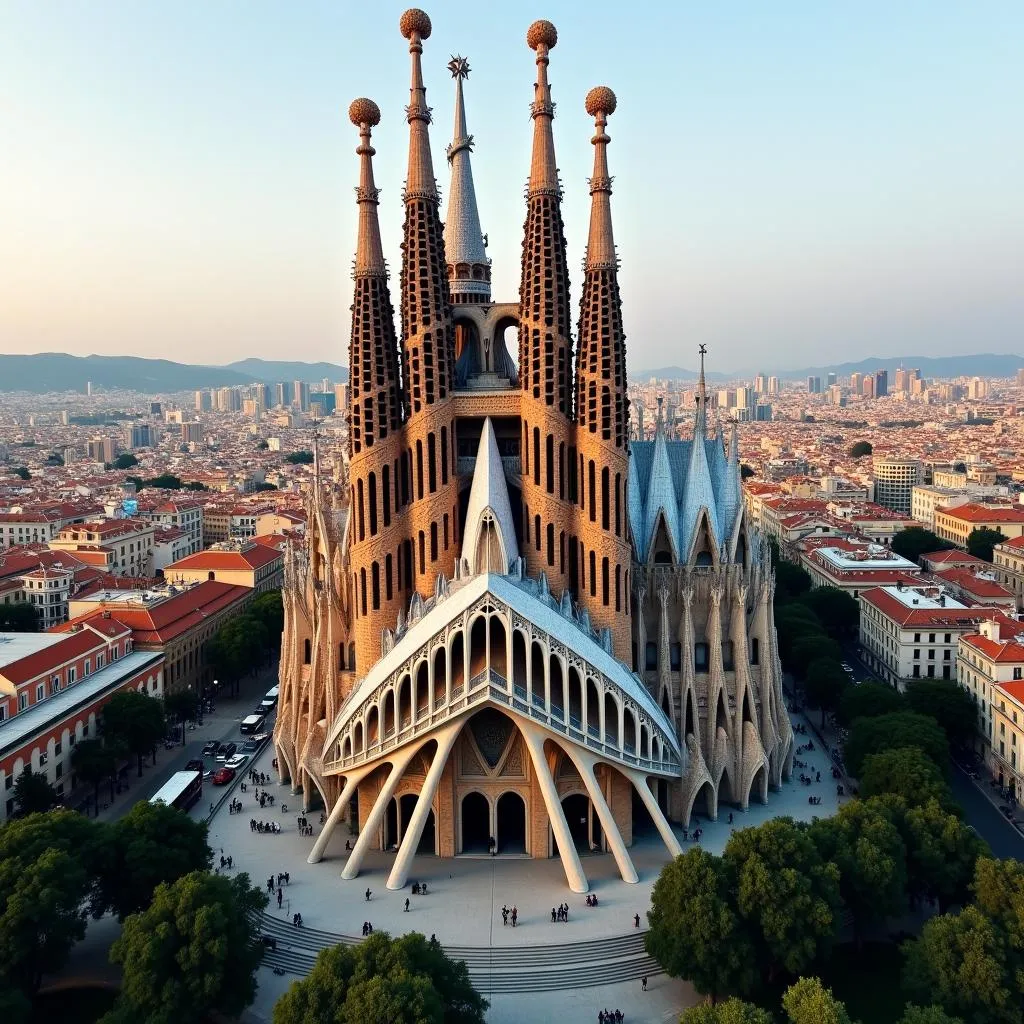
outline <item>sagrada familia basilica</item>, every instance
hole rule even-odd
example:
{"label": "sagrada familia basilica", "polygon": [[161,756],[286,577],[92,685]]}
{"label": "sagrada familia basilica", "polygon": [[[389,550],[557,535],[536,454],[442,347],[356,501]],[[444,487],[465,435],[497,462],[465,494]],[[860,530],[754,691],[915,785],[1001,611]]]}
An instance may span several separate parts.
{"label": "sagrada familia basilica", "polygon": [[[625,342],[612,223],[607,124],[617,100],[606,86],[589,91],[584,106],[594,121],[590,220],[575,347],[548,69],[558,33],[547,20],[533,23],[525,36],[536,63],[520,291],[516,301],[496,301],[474,187],[464,97],[468,61],[452,58],[455,107],[446,218],[442,224],[421,61],[432,22],[414,8],[399,20],[411,57],[408,163],[399,293],[401,334],[397,334],[378,220],[371,133],[382,115],[371,99],[355,99],[348,113],[358,133],[358,222],[349,356],[350,394],[347,477],[340,491],[314,474],[305,544],[287,552],[279,717],[273,734],[280,772],[309,806],[318,794],[329,813],[309,860],[319,861],[341,820],[357,835],[341,874],[354,879],[371,849],[396,850],[388,888],[404,887],[415,854],[560,857],[571,890],[587,891],[586,855],[610,852],[624,881],[638,880],[630,854],[635,832],[655,829],[672,855],[681,852],[671,824],[762,801],[791,771],[793,738],[782,695],[773,617],[773,577],[766,547],[744,520],[736,439],[709,429],[702,357],[692,440],[668,441],[660,421],[653,442],[630,439]],[[505,348],[508,327],[518,330],[517,360]]]}

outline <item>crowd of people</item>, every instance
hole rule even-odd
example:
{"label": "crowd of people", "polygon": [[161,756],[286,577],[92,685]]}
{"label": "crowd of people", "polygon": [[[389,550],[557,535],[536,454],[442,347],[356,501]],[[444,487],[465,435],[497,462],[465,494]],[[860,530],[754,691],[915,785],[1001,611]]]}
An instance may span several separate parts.
{"label": "crowd of people", "polygon": [[[552,908],[551,913],[551,922],[555,923],[559,922],[568,923],[568,915],[569,909],[568,904],[563,903],[556,908]],[[588,895],[588,906],[590,898]]]}
{"label": "crowd of people", "polygon": [[507,926],[510,921],[513,928],[517,926],[518,915],[518,911],[515,905],[510,909],[504,904],[501,911],[503,920],[503,926]]}
{"label": "crowd of people", "polygon": [[277,822],[266,822],[255,819],[250,819],[250,827],[251,831],[261,834],[281,834],[281,829]]}

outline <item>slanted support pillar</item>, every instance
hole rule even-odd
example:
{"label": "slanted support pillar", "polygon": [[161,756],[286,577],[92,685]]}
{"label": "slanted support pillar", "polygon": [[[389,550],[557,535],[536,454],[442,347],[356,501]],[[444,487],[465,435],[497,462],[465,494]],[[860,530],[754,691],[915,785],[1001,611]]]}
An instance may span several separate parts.
{"label": "slanted support pillar", "polygon": [[394,890],[405,887],[411,863],[419,844],[447,760],[465,721],[464,717],[445,727],[432,737],[436,740],[437,748],[418,798],[387,883],[387,888]]}
{"label": "slanted support pillar", "polygon": [[646,776],[636,771],[627,771],[626,775],[630,780],[651,816],[672,858],[682,855],[683,851],[669,823],[665,817],[657,800],[651,790]]}
{"label": "slanted support pillar", "polygon": [[622,880],[628,883],[637,883],[639,878],[623,841],[617,824],[600,788],[593,770],[594,760],[588,753],[577,749],[571,744],[566,744],[565,751],[576,767],[589,793],[593,806],[599,817],[604,835],[618,866]]}
{"label": "slanted support pillar", "polygon": [[360,769],[347,775],[342,791],[331,812],[307,859],[307,863],[315,864],[320,862],[335,828],[342,817],[355,789],[365,776],[369,773],[367,769]]}
{"label": "slanted support pillar", "polygon": [[569,829],[553,778],[544,755],[544,733],[530,723],[520,720],[519,727],[528,749],[558,848],[569,886],[574,892],[583,893],[590,889],[585,875]]}
{"label": "slanted support pillar", "polygon": [[362,861],[373,839],[377,834],[387,807],[393,797],[402,775],[422,744],[416,745],[411,744],[403,750],[397,751],[392,761],[392,769],[365,823],[362,827],[354,848],[342,871],[342,879],[352,879],[358,876]]}

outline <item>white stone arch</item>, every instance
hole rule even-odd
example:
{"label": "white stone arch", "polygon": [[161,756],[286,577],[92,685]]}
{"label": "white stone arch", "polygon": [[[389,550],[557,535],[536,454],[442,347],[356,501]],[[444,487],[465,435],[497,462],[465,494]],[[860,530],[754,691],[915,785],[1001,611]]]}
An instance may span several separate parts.
{"label": "white stone arch", "polygon": [[[623,738],[623,730],[621,726],[624,707],[624,703],[618,688],[608,683],[603,677],[599,677],[600,683],[602,719],[602,740],[605,744],[610,742],[621,749]],[[613,706],[615,712],[609,716],[608,711],[609,700]]]}
{"label": "white stone arch", "polygon": [[[466,642],[466,649],[469,659],[469,666],[466,681],[467,686],[471,680],[488,665],[489,641],[489,613],[478,607],[472,611],[468,618],[465,630]],[[474,644],[474,632],[477,627],[478,623],[482,623],[483,635],[483,643],[478,651]]]}

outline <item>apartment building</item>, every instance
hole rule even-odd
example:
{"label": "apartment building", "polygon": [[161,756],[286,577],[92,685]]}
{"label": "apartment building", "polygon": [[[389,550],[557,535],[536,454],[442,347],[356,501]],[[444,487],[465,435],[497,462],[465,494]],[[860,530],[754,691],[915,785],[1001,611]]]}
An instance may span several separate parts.
{"label": "apartment building", "polygon": [[984,621],[976,632],[963,635],[960,642],[957,663],[957,677],[960,683],[974,698],[978,711],[978,730],[982,755],[993,779],[997,780],[1000,786],[1010,790],[1017,800],[1024,801],[1024,625],[1001,617]]}
{"label": "apartment building", "polygon": [[1001,583],[1015,595],[1016,602],[1018,609],[1024,609],[1024,537],[1016,537],[1003,542],[993,548],[993,569]]}
{"label": "apartment building", "polygon": [[265,545],[257,541],[242,541],[216,545],[212,548],[186,557],[165,568],[165,578],[172,583],[194,583],[206,580],[212,580],[252,589],[257,592],[280,588],[283,582],[283,553],[275,547]]}
{"label": "apartment building", "polygon": [[923,465],[919,459],[904,458],[893,455],[873,457],[873,473],[875,486],[874,501],[892,510],[910,515],[913,488],[924,480]]}
{"label": "apartment building", "polygon": [[168,501],[157,503],[140,502],[138,512],[140,518],[159,526],[176,527],[184,532],[188,539],[187,555],[202,550],[203,546],[204,507],[202,502],[194,499],[173,499]]}
{"label": "apartment building", "polygon": [[799,562],[811,577],[814,586],[828,586],[843,590],[857,600],[864,591],[879,587],[900,585],[913,586],[922,583],[922,571],[917,564],[899,555],[885,546],[856,537],[810,537],[799,544]]}
{"label": "apartment building", "polygon": [[82,522],[102,512],[102,508],[96,505],[78,506],[68,503],[37,507],[15,506],[0,512],[0,551],[29,544],[46,543],[56,538],[61,530],[70,524]]}
{"label": "apartment building", "polygon": [[153,576],[152,553],[155,531],[153,524],[140,519],[112,519],[78,524],[61,529],[56,540],[50,542],[49,546],[53,551],[96,552],[103,554],[103,569],[115,575],[145,577]]}
{"label": "apartment building", "polygon": [[968,536],[976,529],[987,529],[1000,531],[1008,539],[1024,537],[1024,508],[984,505],[973,502],[953,508],[936,508],[935,513],[935,533],[941,538],[949,541],[961,547],[966,547]]}
{"label": "apartment building", "polygon": [[991,608],[966,606],[948,595],[938,586],[897,586],[876,587],[861,594],[860,641],[866,663],[879,678],[902,691],[917,678],[955,678],[958,640],[962,635],[975,632],[980,624],[994,614]]}
{"label": "apartment building", "polygon": [[97,736],[97,719],[109,698],[124,689],[135,689],[159,698],[163,692],[163,655],[157,651],[135,651],[130,629],[113,619],[63,632],[32,633],[0,633],[0,775],[4,796],[0,803],[0,821],[14,814],[13,788],[25,766],[45,776],[60,797],[70,796],[76,782],[69,759],[77,741]]}

